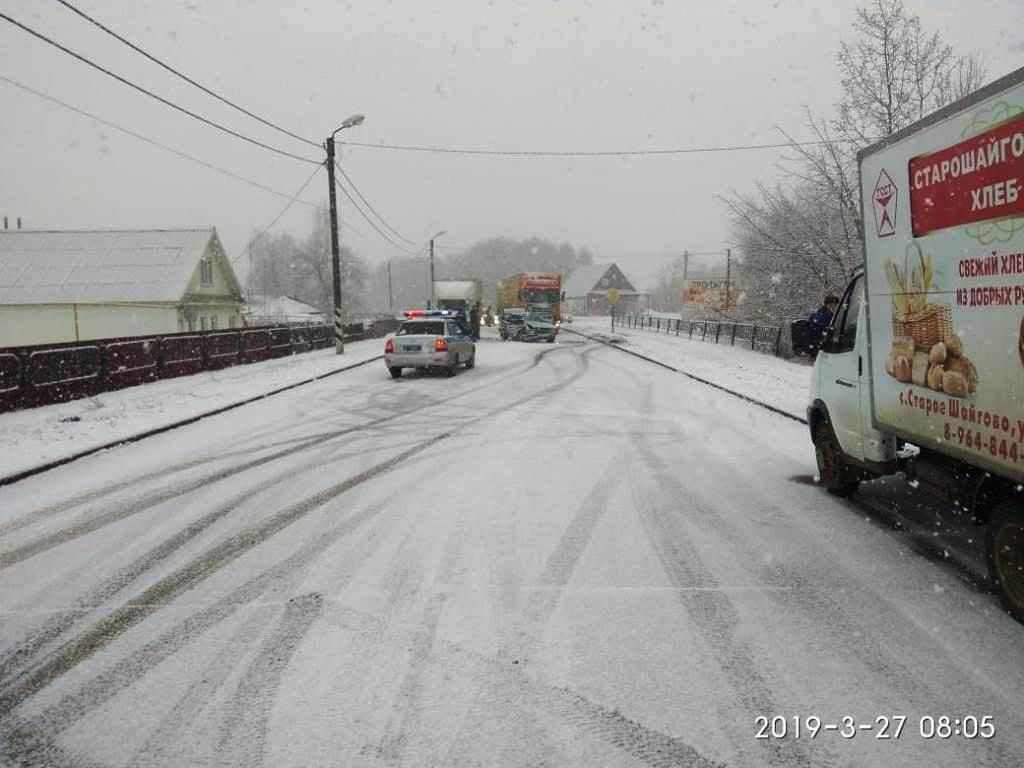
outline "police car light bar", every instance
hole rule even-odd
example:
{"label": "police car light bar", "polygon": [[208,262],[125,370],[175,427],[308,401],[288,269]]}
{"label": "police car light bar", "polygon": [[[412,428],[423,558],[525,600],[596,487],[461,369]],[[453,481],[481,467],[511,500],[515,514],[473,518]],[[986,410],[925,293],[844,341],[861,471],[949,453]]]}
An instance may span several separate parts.
{"label": "police car light bar", "polygon": [[466,314],[461,310],[405,310],[403,314],[407,318],[420,317],[453,317]]}

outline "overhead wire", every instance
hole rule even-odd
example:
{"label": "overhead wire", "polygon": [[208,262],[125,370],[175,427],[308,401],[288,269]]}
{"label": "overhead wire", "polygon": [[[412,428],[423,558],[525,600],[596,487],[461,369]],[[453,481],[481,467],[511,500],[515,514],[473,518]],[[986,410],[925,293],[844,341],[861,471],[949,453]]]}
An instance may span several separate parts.
{"label": "overhead wire", "polygon": [[125,78],[24,24],[4,13],[0,12],[0,18],[10,23],[55,48],[131,88],[173,109],[236,138],[280,155],[319,166],[321,161],[305,157],[257,140],[236,131],[177,104]]}
{"label": "overhead wire", "polygon": [[[276,196],[288,199],[290,195],[228,170],[150,138],[142,134],[107,120],[1,74],[0,80],[12,86],[113,129],[187,160]],[[307,206],[315,208],[317,204],[304,200],[296,201]]]}
{"label": "overhead wire", "polygon": [[366,198],[355,183],[339,164],[335,160],[335,167],[338,172],[348,183],[356,194],[373,214],[378,218],[383,226],[399,239],[410,245],[417,245],[416,241],[411,240],[403,235],[387,222],[387,221]]}
{"label": "overhead wire", "polygon": [[313,147],[320,148],[318,143],[299,135],[280,126],[241,106],[183,73],[151,54],[78,8],[67,0],[56,0],[63,6],[154,63],[216,99],[255,120],[281,133]]}
{"label": "overhead wire", "polygon": [[240,254],[231,260],[233,264],[250,252],[255,243],[267,234],[287,212],[298,199],[322,167],[318,165],[298,190],[284,207],[264,229],[257,235],[251,239],[244,250]]}
{"label": "overhead wire", "polygon": [[722,145],[718,146],[589,151],[579,150],[502,150],[478,148],[467,148],[421,145],[407,145],[346,141],[338,142],[348,146],[384,150],[429,153],[521,158],[588,158],[675,155],[780,149],[803,146],[817,146],[829,144],[834,142],[822,141],[771,143],[740,145]]}
{"label": "overhead wire", "polygon": [[396,242],[372,219],[367,214],[359,205],[353,196],[341,182],[336,178],[335,185],[346,197],[356,210],[362,217],[386,242],[398,250],[410,255],[418,255],[414,251]]}

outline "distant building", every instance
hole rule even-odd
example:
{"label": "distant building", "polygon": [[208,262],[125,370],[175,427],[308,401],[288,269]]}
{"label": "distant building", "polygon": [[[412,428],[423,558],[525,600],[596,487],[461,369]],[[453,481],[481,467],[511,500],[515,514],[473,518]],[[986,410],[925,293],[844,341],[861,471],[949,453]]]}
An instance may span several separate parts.
{"label": "distant building", "polygon": [[568,312],[573,315],[606,315],[610,313],[611,305],[608,299],[608,292],[613,288],[617,290],[620,298],[615,307],[616,313],[637,313],[647,308],[648,300],[647,294],[638,292],[622,271],[613,263],[587,265],[579,267],[570,275],[565,284],[564,291]]}
{"label": "distant building", "polygon": [[214,228],[181,230],[72,231],[0,230],[0,347],[236,327],[243,326],[241,287]]}
{"label": "distant building", "polygon": [[323,313],[313,306],[288,296],[280,296],[274,297],[263,295],[253,295],[248,300],[245,311],[248,325],[290,325],[294,324],[303,325],[313,324],[318,325],[326,324],[327,320]]}

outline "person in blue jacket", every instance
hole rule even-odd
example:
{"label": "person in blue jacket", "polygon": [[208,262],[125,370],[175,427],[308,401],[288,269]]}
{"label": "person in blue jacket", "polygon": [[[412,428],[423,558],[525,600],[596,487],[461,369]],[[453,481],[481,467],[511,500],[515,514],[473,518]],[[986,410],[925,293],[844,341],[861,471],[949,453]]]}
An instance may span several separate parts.
{"label": "person in blue jacket", "polygon": [[839,305],[839,298],[833,295],[827,295],[824,300],[823,305],[813,312],[808,318],[809,328],[809,341],[808,348],[812,357],[816,356]]}

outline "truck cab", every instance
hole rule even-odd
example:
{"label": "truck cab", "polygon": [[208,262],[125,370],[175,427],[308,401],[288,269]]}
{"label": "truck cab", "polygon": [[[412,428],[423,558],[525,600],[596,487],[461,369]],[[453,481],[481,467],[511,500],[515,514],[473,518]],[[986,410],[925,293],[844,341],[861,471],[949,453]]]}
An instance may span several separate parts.
{"label": "truck cab", "polygon": [[814,443],[821,482],[834,494],[844,496],[853,492],[861,480],[897,471],[896,441],[893,436],[875,429],[872,423],[871,386],[868,363],[869,357],[864,274],[861,268],[854,272],[822,344],[813,368],[810,403],[808,407],[808,423]]}

